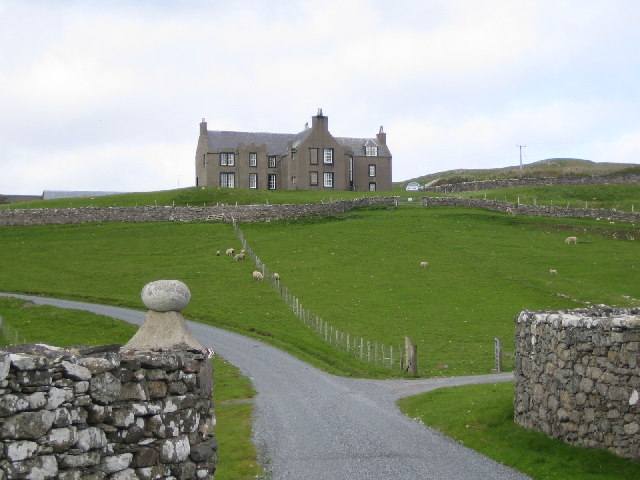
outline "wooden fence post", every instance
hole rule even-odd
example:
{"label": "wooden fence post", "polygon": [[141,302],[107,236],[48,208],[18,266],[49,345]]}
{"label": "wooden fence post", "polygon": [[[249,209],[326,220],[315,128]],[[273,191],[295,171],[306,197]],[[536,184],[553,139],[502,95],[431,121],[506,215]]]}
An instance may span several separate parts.
{"label": "wooden fence post", "polygon": [[495,362],[495,366],[494,373],[500,373],[502,369],[502,342],[500,338],[494,338],[494,350]]}
{"label": "wooden fence post", "polygon": [[413,344],[409,337],[405,337],[405,356],[406,354],[404,369],[412,375],[417,375],[418,371],[417,349],[417,345]]}

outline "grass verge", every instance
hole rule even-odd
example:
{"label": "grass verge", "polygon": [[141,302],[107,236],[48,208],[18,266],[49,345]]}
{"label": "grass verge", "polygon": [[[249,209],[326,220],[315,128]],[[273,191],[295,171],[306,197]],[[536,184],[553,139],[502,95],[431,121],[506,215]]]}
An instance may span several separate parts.
{"label": "grass verge", "polygon": [[[239,370],[216,354],[213,358],[215,380],[214,387],[214,400],[216,420],[215,434],[219,444],[217,471],[215,476],[216,480],[245,480],[254,479],[263,472],[257,464],[256,450],[251,441],[251,421],[253,406],[251,400],[255,394],[251,382],[240,374]],[[5,326],[9,325],[12,332],[29,343],[43,343],[64,347],[75,345],[98,345],[116,343],[125,344],[138,328],[125,322],[94,314],[77,310],[66,310],[44,305],[37,306],[29,302],[9,297],[0,297],[0,315]],[[7,339],[0,335],[0,344],[7,345]]]}
{"label": "grass verge", "polygon": [[640,478],[640,464],[616,456],[607,451],[582,448],[567,445],[542,433],[524,429],[513,421],[513,382],[445,388],[413,397],[401,399],[398,404],[403,413],[441,432],[459,442],[493,459],[539,480],[627,480]]}

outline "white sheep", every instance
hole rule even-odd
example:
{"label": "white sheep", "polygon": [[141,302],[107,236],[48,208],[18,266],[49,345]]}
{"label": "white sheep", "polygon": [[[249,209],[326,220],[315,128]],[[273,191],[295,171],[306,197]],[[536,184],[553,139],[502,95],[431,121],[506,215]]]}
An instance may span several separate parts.
{"label": "white sheep", "polygon": [[245,254],[243,253],[239,253],[234,256],[234,259],[237,261],[242,261],[244,260]]}
{"label": "white sheep", "polygon": [[252,275],[254,280],[263,280],[264,278],[263,274],[261,272],[257,271],[253,271]]}
{"label": "white sheep", "polygon": [[281,280],[280,279],[280,277],[278,273],[273,273],[273,279],[277,281]]}
{"label": "white sheep", "polygon": [[550,274],[553,275],[557,275],[557,270],[553,269],[550,269]]}
{"label": "white sheep", "polygon": [[577,242],[577,237],[573,236],[572,236],[565,238],[565,243],[568,244],[572,244],[570,243],[576,244]]}
{"label": "white sheep", "polygon": [[233,256],[235,252],[236,251],[232,248],[228,248],[226,251],[226,255],[229,256]]}
{"label": "white sheep", "polygon": [[420,263],[420,267],[422,268],[426,268],[429,267],[429,263],[425,261],[423,261]]}
{"label": "white sheep", "polygon": [[220,256],[221,254],[220,250],[217,250],[216,252],[216,256]]}

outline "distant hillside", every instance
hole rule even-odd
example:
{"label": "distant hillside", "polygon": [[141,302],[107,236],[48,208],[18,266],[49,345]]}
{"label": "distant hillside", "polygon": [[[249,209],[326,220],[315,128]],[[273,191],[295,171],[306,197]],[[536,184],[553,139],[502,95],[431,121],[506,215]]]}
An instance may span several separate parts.
{"label": "distant hillside", "polygon": [[394,183],[394,187],[403,189],[407,183],[414,181],[424,185],[434,181],[434,185],[440,184],[457,183],[469,181],[513,178],[552,177],[575,176],[640,173],[640,164],[597,162],[587,160],[567,158],[552,158],[524,165],[521,170],[520,166],[514,166],[492,169],[458,169],[430,174],[406,180],[402,182]]}

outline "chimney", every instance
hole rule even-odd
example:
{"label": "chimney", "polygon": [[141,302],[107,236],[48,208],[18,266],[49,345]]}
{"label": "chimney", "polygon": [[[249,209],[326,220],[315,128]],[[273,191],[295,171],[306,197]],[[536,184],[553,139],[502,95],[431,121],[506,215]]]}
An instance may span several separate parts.
{"label": "chimney", "polygon": [[328,133],[328,118],[322,115],[322,108],[318,108],[318,112],[317,116],[312,117],[312,129],[317,129]]}
{"label": "chimney", "polygon": [[386,147],[386,134],[383,129],[383,126],[380,126],[380,128],[379,132],[376,137],[379,144],[380,145],[385,145]]}
{"label": "chimney", "polygon": [[207,123],[204,117],[202,120],[200,124],[200,135],[207,135]]}
{"label": "chimney", "polygon": [[309,129],[309,125],[308,122],[305,122],[305,127],[304,129],[305,131]]}

